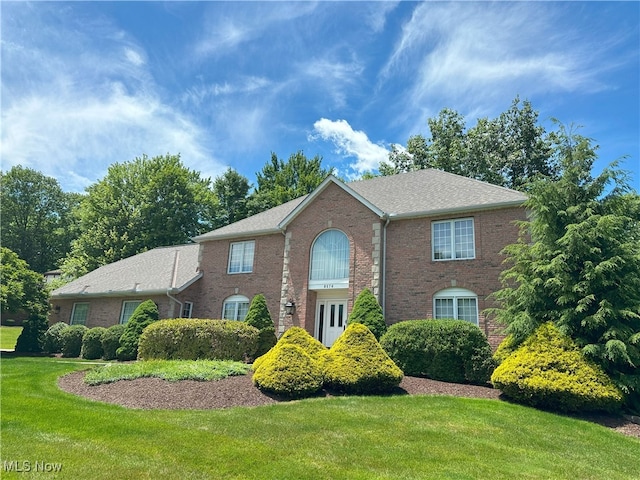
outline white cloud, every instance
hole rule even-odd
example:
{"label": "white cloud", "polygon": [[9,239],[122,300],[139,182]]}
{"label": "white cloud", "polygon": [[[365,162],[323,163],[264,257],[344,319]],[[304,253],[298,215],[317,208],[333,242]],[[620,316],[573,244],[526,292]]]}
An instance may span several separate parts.
{"label": "white cloud", "polygon": [[365,132],[354,130],[346,120],[338,120],[334,121],[324,118],[322,118],[314,123],[314,130],[317,134],[312,140],[318,137],[324,140],[333,142],[336,148],[336,152],[348,157],[355,157],[357,161],[349,166],[360,174],[368,171],[377,170],[380,163],[386,161],[388,157],[388,150],[384,147],[378,144],[371,142]]}

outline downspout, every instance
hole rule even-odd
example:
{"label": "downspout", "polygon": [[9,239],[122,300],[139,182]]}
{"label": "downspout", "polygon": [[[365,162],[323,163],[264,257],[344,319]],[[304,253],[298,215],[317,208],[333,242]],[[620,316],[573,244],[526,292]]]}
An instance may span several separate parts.
{"label": "downspout", "polygon": [[[175,284],[177,280],[177,275],[179,260],[179,252],[177,249],[175,252],[173,270],[171,285],[171,287],[167,290],[166,294],[169,299],[173,301],[179,305],[179,314],[182,314],[183,303],[176,298],[170,294],[175,290]],[[171,318],[179,318],[174,316]]]}

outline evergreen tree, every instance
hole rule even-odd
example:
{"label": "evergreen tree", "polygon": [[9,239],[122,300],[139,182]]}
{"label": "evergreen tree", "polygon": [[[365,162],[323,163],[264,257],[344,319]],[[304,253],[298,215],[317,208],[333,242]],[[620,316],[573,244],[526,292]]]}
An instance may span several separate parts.
{"label": "evergreen tree", "polygon": [[363,324],[369,328],[377,340],[386,332],[387,328],[382,309],[373,293],[368,288],[364,288],[357,297],[350,315],[348,319],[348,324],[357,323]]}
{"label": "evergreen tree", "polygon": [[274,324],[266,304],[266,297],[262,294],[257,294],[252,300],[245,318],[245,322],[259,330],[259,337],[258,348],[256,354],[256,358],[266,353],[276,344],[277,340]]}
{"label": "evergreen tree", "polygon": [[134,311],[126,325],[123,333],[120,339],[120,347],[116,350],[117,359],[123,361],[137,359],[139,338],[146,327],[159,319],[159,314],[157,305],[151,300],[146,300],[139,305]]}

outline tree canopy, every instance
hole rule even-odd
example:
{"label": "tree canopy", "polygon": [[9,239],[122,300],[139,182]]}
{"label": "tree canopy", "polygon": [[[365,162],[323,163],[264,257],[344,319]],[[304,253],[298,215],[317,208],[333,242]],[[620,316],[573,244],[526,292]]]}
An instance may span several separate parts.
{"label": "tree canopy", "polygon": [[2,281],[0,285],[0,313],[4,319],[9,314],[21,312],[29,314],[46,315],[48,308],[48,296],[44,284],[42,275],[30,269],[28,264],[14,252],[5,247],[0,247],[0,277]]}

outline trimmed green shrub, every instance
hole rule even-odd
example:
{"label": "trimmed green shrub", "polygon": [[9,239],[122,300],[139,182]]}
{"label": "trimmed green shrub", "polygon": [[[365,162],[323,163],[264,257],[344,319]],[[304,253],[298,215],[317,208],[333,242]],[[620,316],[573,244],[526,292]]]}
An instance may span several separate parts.
{"label": "trimmed green shrub", "polygon": [[515,337],[512,335],[508,335],[498,346],[496,350],[493,355],[493,358],[497,366],[500,364],[517,349],[515,342]]}
{"label": "trimmed green shrub", "polygon": [[325,368],[325,387],[348,393],[364,394],[369,393],[382,393],[389,392],[399,385],[403,377],[403,372],[384,351],[369,329],[364,324],[354,323],[349,325],[329,350],[329,356]]}
{"label": "trimmed green shrub", "polygon": [[193,319],[169,319],[156,322],[148,326],[141,335],[138,350],[138,356],[139,360],[160,359],[166,359],[195,360],[200,359],[246,361],[254,357],[258,342],[259,334],[258,330],[244,322],[231,320]]}
{"label": "trimmed green shrub", "polygon": [[255,356],[261,356],[267,352],[276,344],[277,340],[274,324],[266,304],[266,300],[263,294],[257,294],[252,300],[248,311],[244,321],[249,325],[259,329],[259,334],[258,345]]}
{"label": "trimmed green shrub", "polygon": [[277,344],[260,364],[253,374],[253,382],[260,389],[275,394],[292,398],[300,398],[312,395],[320,390],[323,384],[323,377],[322,370],[317,360],[314,359],[299,346],[285,342]]}
{"label": "trimmed green shrub", "polygon": [[[322,343],[313,337],[304,329],[300,327],[292,327],[285,331],[284,333],[278,341],[276,346],[286,344],[295,345],[301,348],[306,353],[318,362],[322,369],[328,355],[329,351]],[[267,355],[274,349],[272,349],[266,354],[255,359],[253,365],[254,372],[267,357]]]}
{"label": "trimmed green shrub", "polygon": [[48,324],[46,316],[36,312],[32,312],[29,316],[23,323],[23,328],[16,341],[15,352],[20,352],[39,353],[43,351],[44,335],[48,328]]}
{"label": "trimmed green shrub", "polygon": [[369,289],[365,288],[357,297],[350,315],[348,319],[348,324],[355,323],[359,323],[368,327],[378,341],[387,330],[387,326],[384,317],[382,309],[373,293]]}
{"label": "trimmed green shrub", "polygon": [[391,326],[380,342],[382,347],[406,375],[429,378],[442,381],[458,383],[484,384],[488,382],[495,366],[490,346],[486,337],[478,327],[466,321],[448,319],[430,320],[412,320],[400,322]]}
{"label": "trimmed green shrub", "polygon": [[89,329],[83,325],[72,325],[63,330],[61,334],[62,346],[61,351],[63,357],[79,357],[82,349],[82,342],[84,334]]}
{"label": "trimmed green shrub", "polygon": [[81,357],[85,359],[89,359],[91,360],[101,358],[103,355],[102,338],[107,329],[103,327],[94,327],[85,332],[82,339]]}
{"label": "trimmed green shrub", "polygon": [[159,319],[159,314],[157,306],[152,300],[146,300],[139,305],[134,311],[128,322],[126,323],[124,332],[120,339],[120,346],[115,353],[119,361],[134,360],[137,358],[138,350],[138,344],[140,336],[145,328]]}
{"label": "trimmed green shrub", "polygon": [[47,329],[44,335],[43,350],[48,353],[60,353],[62,349],[62,339],[61,334],[66,328],[70,328],[68,324],[63,322],[57,322]]}
{"label": "trimmed green shrub", "polygon": [[103,352],[103,359],[108,360],[113,360],[117,358],[117,350],[120,346],[120,339],[125,329],[125,324],[116,324],[106,329],[101,339]]}
{"label": "trimmed green shrub", "polygon": [[497,367],[491,378],[495,387],[517,402],[540,408],[567,412],[590,411],[614,411],[620,408],[624,397],[621,392],[599,366],[587,359],[571,338],[561,333],[556,326],[549,322],[542,325],[512,354]]}

